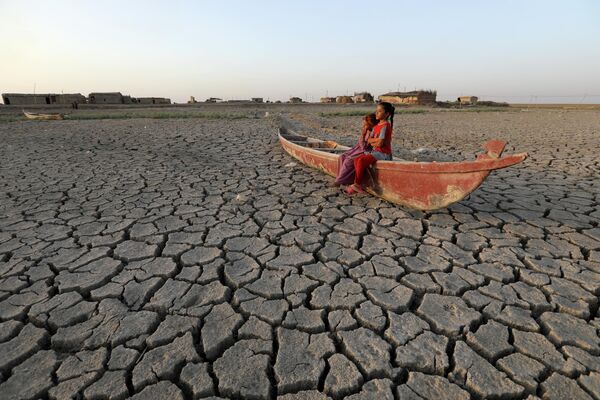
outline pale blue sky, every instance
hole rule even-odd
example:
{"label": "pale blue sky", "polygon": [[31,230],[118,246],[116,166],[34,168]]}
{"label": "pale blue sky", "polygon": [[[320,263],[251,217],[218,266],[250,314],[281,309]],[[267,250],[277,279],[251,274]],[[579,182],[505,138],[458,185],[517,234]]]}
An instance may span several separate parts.
{"label": "pale blue sky", "polygon": [[376,95],[392,90],[437,89],[439,99],[453,99],[460,95],[477,95],[483,99],[517,102],[600,102],[600,0],[539,1],[535,0],[456,1],[241,1],[66,1],[30,1],[0,0],[0,92],[32,92],[35,83],[37,92],[66,92],[118,91],[135,96],[165,96],[182,103],[193,94],[199,101],[211,96],[237,100],[258,97],[274,100],[297,96],[314,101],[327,93],[331,96],[366,90]]}

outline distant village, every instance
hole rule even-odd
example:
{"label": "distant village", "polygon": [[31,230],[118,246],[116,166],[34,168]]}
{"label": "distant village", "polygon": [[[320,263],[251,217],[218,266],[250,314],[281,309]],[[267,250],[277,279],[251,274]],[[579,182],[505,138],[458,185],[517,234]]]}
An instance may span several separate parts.
{"label": "distant village", "polygon": [[128,95],[123,95],[119,92],[107,92],[103,93],[91,93],[86,97],[79,93],[75,94],[30,94],[8,93],[3,93],[2,98],[4,105],[51,105],[55,104],[62,105],[85,104],[171,104],[171,100],[167,98],[157,97],[132,97]]}
{"label": "distant village", "polygon": [[[167,105],[172,104],[170,98],[156,97],[134,97],[116,92],[99,92],[97,93],[90,93],[87,97],[79,93],[73,94],[55,94],[51,93],[37,94],[3,93],[2,98],[4,105],[14,105],[18,106],[33,105],[69,105],[76,108],[78,104],[99,104],[116,105],[120,104],[129,105],[139,104],[144,105]],[[430,90],[417,90],[406,92],[390,92],[378,96],[378,101],[383,101],[395,104],[430,105],[437,105],[437,92]],[[329,104],[341,104],[370,103],[375,101],[374,96],[367,92],[356,92],[353,96],[345,95],[320,98],[320,103]],[[230,100],[224,101],[220,98],[210,97],[203,103],[265,103],[264,99],[260,97],[255,97],[248,100]],[[474,96],[461,96],[455,101],[459,104],[472,105],[477,104],[478,98]],[[301,97],[291,97],[287,103],[307,103]],[[191,96],[187,104],[197,104],[202,102],[196,101],[195,97]],[[266,103],[272,103],[267,99]],[[274,103],[282,103],[280,100]]]}
{"label": "distant village", "polygon": [[[390,92],[378,96],[378,101],[389,102],[395,104],[430,105],[437,105],[437,92],[429,90],[416,90],[407,92]],[[329,104],[344,104],[367,103],[371,103],[375,101],[374,96],[367,92],[355,92],[353,96],[343,95],[332,97],[320,97],[320,103]],[[478,103],[478,97],[474,96],[462,96],[457,98],[456,102],[465,105],[474,105]],[[287,103],[306,103],[306,101],[299,97],[291,97]],[[208,98],[205,102],[210,103],[223,102],[221,98]],[[263,98],[251,98],[250,102],[259,103],[264,103]],[[188,102],[190,104],[200,103],[192,96]],[[225,102],[247,102],[247,100],[231,100]],[[275,103],[281,103],[279,100]]]}

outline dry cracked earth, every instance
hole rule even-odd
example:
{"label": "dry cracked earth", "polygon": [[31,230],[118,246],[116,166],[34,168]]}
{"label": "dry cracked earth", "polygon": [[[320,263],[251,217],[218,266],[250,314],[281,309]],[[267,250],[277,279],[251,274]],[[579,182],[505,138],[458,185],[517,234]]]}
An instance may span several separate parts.
{"label": "dry cracked earth", "polygon": [[[296,163],[279,148],[272,119],[246,119],[231,121],[167,120],[75,121],[0,124],[0,398],[5,399],[324,399],[600,399],[600,353],[598,297],[600,293],[600,167],[598,162],[600,113],[535,111],[526,113],[435,113],[397,117],[397,145],[463,150],[470,158],[489,131],[498,132],[520,151],[531,151],[531,158],[518,167],[495,172],[475,193],[460,203],[435,213],[412,212],[371,197],[347,198],[327,185],[332,179]],[[329,119],[329,135],[352,145],[352,130],[360,125],[360,118]]]}

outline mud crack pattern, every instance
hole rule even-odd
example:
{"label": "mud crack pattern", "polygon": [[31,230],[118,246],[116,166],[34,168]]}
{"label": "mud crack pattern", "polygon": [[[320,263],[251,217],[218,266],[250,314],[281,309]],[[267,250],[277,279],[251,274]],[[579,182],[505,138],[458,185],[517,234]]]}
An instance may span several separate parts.
{"label": "mud crack pattern", "polygon": [[[134,398],[141,399],[378,399],[489,398],[600,399],[600,353],[598,297],[600,293],[600,229],[597,114],[587,115],[587,126],[577,113],[560,115],[539,111],[548,123],[524,138],[521,132],[529,126],[521,113],[431,116],[446,119],[449,133],[441,138],[419,137],[423,115],[396,119],[413,141],[459,147],[466,136],[456,133],[459,127],[477,129],[513,124],[505,137],[521,144],[518,150],[534,152],[531,160],[517,168],[496,172],[470,198],[437,213],[408,211],[371,197],[346,198],[328,185],[330,178],[297,164],[278,147],[273,124],[267,118],[222,122],[179,120],[77,121],[3,124],[0,128],[0,389],[2,399]],[[560,130],[572,125],[579,129],[571,142],[558,149]],[[341,135],[335,139],[352,143],[353,137]]]}

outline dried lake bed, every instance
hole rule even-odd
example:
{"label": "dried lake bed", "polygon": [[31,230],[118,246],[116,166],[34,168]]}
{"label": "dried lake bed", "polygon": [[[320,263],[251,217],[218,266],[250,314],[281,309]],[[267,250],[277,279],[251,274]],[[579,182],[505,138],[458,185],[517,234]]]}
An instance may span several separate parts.
{"label": "dried lake bed", "polygon": [[[122,398],[325,399],[382,399],[487,398],[600,399],[600,226],[600,110],[524,109],[479,112],[427,109],[419,113],[398,113],[395,118],[394,152],[407,158],[472,159],[488,138],[508,140],[507,152],[528,152],[531,156],[519,166],[494,172],[470,197],[444,210],[428,213],[405,209],[371,197],[348,198],[329,186],[332,178],[295,162],[278,144],[276,120],[263,115],[283,113],[312,135],[353,145],[358,136],[362,117],[342,115],[350,110],[371,111],[371,106],[267,106],[210,108],[205,119],[192,115],[177,119],[178,108],[160,118],[88,119],[41,122],[8,121],[0,124],[0,396],[7,399]],[[90,117],[107,111],[84,110]]]}

